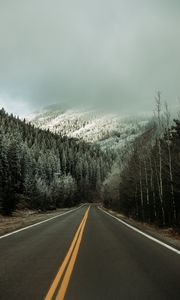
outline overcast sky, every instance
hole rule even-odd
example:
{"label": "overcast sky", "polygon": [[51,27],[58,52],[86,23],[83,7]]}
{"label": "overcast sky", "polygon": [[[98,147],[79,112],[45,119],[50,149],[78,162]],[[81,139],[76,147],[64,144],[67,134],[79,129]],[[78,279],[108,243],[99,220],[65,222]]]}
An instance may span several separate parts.
{"label": "overcast sky", "polygon": [[0,106],[4,106],[7,110],[20,115],[26,114],[40,107],[59,102],[77,103],[82,102],[86,104],[92,103],[108,103],[113,106],[118,105],[122,111],[134,112],[152,110],[154,103],[154,95],[157,90],[161,90],[164,99],[175,105],[180,97],[180,0],[175,0],[0,0]]}

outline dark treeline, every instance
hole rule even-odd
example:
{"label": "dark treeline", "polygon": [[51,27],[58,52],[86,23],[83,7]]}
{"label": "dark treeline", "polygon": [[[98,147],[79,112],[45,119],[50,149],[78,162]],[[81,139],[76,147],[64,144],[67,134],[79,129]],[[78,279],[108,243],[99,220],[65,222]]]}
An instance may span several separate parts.
{"label": "dark treeline", "polygon": [[95,201],[102,182],[111,168],[113,160],[113,155],[108,152],[102,152],[99,146],[88,144],[84,142],[54,134],[49,131],[45,131],[37,128],[11,115],[10,117],[3,109],[0,112],[0,212],[6,214],[11,214],[17,207],[21,208],[42,209],[40,210],[52,209],[59,207],[68,207],[84,201]]}
{"label": "dark treeline", "polygon": [[141,136],[137,137],[131,146],[127,146],[123,155],[122,151],[121,159],[116,166],[114,173],[105,181],[103,189],[103,196],[105,206],[121,212],[128,216],[144,222],[153,223],[159,226],[170,226],[180,228],[180,120],[174,120],[172,124],[169,112],[167,106],[165,106],[165,111],[161,112],[160,94],[158,94],[156,111],[156,115],[149,129],[144,132]]}

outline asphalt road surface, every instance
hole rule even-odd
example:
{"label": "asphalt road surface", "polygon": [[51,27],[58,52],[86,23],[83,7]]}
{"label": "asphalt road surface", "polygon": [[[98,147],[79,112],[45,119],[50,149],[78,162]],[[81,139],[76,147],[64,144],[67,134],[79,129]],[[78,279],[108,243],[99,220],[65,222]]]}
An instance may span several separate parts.
{"label": "asphalt road surface", "polygon": [[36,226],[0,239],[0,300],[49,300],[53,299],[60,300],[141,300],[156,299],[167,300],[180,300],[180,255],[153,241],[117,221],[94,206],[86,205],[67,214]]}

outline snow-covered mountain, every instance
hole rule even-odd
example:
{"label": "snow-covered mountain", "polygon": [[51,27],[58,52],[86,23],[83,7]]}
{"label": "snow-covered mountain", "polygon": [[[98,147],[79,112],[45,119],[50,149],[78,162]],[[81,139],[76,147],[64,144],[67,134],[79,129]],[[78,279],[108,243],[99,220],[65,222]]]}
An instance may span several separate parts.
{"label": "snow-covered mountain", "polygon": [[27,121],[33,123],[34,125],[43,129],[48,129],[54,132],[71,137],[81,139],[91,143],[92,142],[100,143],[103,148],[110,147],[117,147],[121,146],[128,140],[132,140],[142,132],[143,132],[148,125],[150,119],[146,116],[130,117],[122,117],[116,113],[111,113],[103,112],[98,109],[90,109],[74,108],[76,109],[69,108],[65,105],[52,105],[30,115],[26,119]]}

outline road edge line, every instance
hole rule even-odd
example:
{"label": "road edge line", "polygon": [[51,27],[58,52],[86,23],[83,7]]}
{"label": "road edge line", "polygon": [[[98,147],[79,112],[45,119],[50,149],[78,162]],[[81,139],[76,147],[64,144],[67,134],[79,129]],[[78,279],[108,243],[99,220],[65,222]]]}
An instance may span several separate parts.
{"label": "road edge line", "polygon": [[84,206],[86,204],[82,204],[82,205],[74,209],[68,211],[61,214],[59,214],[53,217],[51,217],[45,220],[35,223],[19,229],[11,232],[4,235],[0,236],[0,239],[2,239],[12,235],[20,232],[31,228],[42,224],[50,221],[57,218],[65,215],[72,212],[77,210]]}
{"label": "road edge line", "polygon": [[123,221],[119,218],[114,216],[103,209],[104,208],[99,207],[97,208],[111,217],[115,219],[124,225],[133,230],[144,236],[149,239],[174,252],[179,255],[180,255],[180,250],[177,249],[163,242],[144,232],[129,224],[124,221]]}

